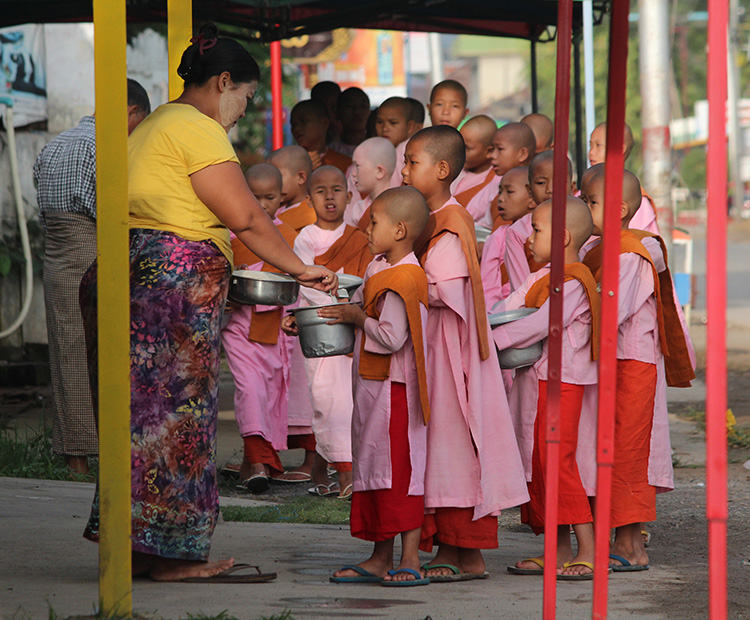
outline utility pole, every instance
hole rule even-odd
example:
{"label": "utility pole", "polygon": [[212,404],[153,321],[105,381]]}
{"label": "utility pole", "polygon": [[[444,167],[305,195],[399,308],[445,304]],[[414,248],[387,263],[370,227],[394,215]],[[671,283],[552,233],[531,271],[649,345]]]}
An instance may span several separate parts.
{"label": "utility pole", "polygon": [[728,73],[727,77],[728,95],[727,109],[728,119],[728,137],[729,175],[733,186],[732,197],[732,212],[737,217],[741,212],[744,199],[744,184],[741,175],[742,143],[739,132],[738,106],[739,92],[739,71],[736,60],[739,9],[738,0],[729,0],[728,50]]}
{"label": "utility pole", "polygon": [[671,256],[674,215],[672,201],[672,156],[669,124],[671,117],[669,87],[671,64],[670,57],[669,0],[639,0],[639,29],[640,81],[642,101],[642,134],[643,162],[642,185],[652,198],[657,214],[661,235]]}

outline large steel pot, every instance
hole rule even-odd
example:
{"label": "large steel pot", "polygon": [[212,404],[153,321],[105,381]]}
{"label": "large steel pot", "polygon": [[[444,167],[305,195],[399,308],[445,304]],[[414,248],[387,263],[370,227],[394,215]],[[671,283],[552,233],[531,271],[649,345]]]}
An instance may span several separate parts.
{"label": "large steel pot", "polygon": [[[511,348],[502,350],[498,349],[498,358],[500,363],[500,367],[504,369],[513,369],[527,367],[532,365],[540,359],[542,355],[542,340],[527,347],[521,348]],[[530,315],[537,312],[538,308],[521,308],[515,310],[500,312],[489,315],[489,323],[491,328],[512,322]]]}
{"label": "large steel pot", "polygon": [[257,304],[272,306],[287,306],[296,302],[299,291],[299,285],[290,275],[248,270],[237,270],[231,275],[228,295],[229,299],[237,303],[249,305]]}
{"label": "large steel pot", "polygon": [[328,324],[329,319],[318,316],[317,310],[330,304],[291,309],[290,312],[294,314],[299,332],[300,343],[303,354],[306,358],[317,358],[348,354],[353,352],[355,337],[355,325],[342,323],[333,325]]}
{"label": "large steel pot", "polygon": [[[362,278],[348,274],[338,274],[338,291],[339,297],[351,299],[354,294],[362,285],[364,281]],[[342,290],[346,292],[346,295],[342,294]]]}

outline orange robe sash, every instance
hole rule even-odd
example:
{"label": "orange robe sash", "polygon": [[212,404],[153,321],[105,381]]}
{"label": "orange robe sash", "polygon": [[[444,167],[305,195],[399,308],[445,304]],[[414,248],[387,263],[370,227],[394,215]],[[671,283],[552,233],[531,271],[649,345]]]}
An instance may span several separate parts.
{"label": "orange robe sash", "polygon": [[325,153],[321,154],[321,162],[325,165],[330,165],[335,167],[342,171],[345,175],[352,163],[352,159],[345,155],[329,148]]}
{"label": "orange robe sash", "polygon": [[489,356],[490,350],[489,345],[487,315],[479,265],[479,258],[473,219],[466,209],[457,204],[450,204],[431,214],[426,228],[415,245],[416,253],[422,265],[428,252],[444,233],[453,233],[459,237],[468,267],[475,311],[475,319],[479,342],[481,359],[486,360]]}
{"label": "orange robe sash", "polygon": [[363,277],[366,269],[373,258],[369,250],[367,237],[359,229],[346,224],[344,234],[333,243],[325,253],[315,258],[315,264],[324,266],[334,272],[341,270],[347,274]]}
{"label": "orange robe sash", "polygon": [[455,195],[455,199],[466,209],[471,200],[483,189],[490,183],[495,176],[494,170],[490,167],[484,179],[479,183],[466,190],[463,191]]}
{"label": "orange robe sash", "polygon": [[[421,406],[425,425],[430,420],[430,409],[428,396],[420,305],[428,306],[428,282],[424,271],[420,266],[407,264],[398,266],[379,272],[368,279],[364,289],[364,310],[368,317],[379,319],[378,300],[389,291],[396,293],[405,303],[409,327],[415,355]],[[373,353],[365,350],[366,336],[363,332],[359,362],[359,375],[365,379],[380,381],[384,381],[389,377],[390,369],[391,355]]]}
{"label": "orange robe sash", "polygon": [[314,209],[307,200],[303,200],[300,204],[285,211],[277,215],[278,219],[285,223],[293,229],[298,232],[304,227],[315,223],[317,219]]}

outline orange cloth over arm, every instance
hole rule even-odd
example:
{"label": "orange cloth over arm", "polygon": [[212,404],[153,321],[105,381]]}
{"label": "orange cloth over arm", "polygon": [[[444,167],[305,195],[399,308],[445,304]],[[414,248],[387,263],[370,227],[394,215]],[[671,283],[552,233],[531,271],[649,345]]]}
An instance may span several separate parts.
{"label": "orange cloth over arm", "polygon": [[494,170],[490,168],[482,182],[466,190],[455,195],[455,199],[466,209],[472,199],[494,179],[495,175]]}
{"label": "orange cloth over arm", "polygon": [[372,260],[372,255],[369,250],[367,237],[359,229],[346,224],[344,233],[339,239],[335,241],[325,253],[315,258],[315,264],[326,267],[335,273],[341,270],[347,274],[363,277],[367,267]]}
{"label": "orange cloth over arm", "polygon": [[[415,265],[400,265],[380,272],[369,278],[364,289],[364,311],[370,317],[378,319],[377,301],[388,291],[395,292],[404,301],[415,355],[422,413],[425,424],[430,420],[430,409],[428,396],[420,305],[428,306],[428,282],[423,269]],[[359,361],[359,374],[365,379],[383,381],[389,378],[391,355],[373,353],[365,350],[366,336],[363,333]]]}
{"label": "orange cloth over arm", "polygon": [[289,226],[297,232],[306,226],[314,224],[318,219],[312,206],[305,200],[296,206],[277,214],[277,218]]}
{"label": "orange cloth over arm", "polygon": [[450,204],[431,214],[426,228],[415,245],[415,250],[420,262],[424,265],[424,258],[429,250],[445,232],[449,232],[459,236],[468,267],[475,311],[475,319],[478,335],[481,359],[486,360],[490,354],[487,317],[479,263],[479,256],[473,219],[466,209],[457,204]]}
{"label": "orange cloth over arm", "polygon": [[352,159],[345,155],[329,148],[325,153],[321,154],[321,162],[325,165],[331,165],[341,170],[345,174],[352,163]]}

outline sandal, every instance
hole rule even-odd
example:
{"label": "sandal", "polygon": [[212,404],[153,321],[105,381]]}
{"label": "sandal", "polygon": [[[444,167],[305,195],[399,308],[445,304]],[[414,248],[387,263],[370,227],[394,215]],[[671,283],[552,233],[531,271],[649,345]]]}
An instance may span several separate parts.
{"label": "sandal", "polygon": [[350,500],[353,494],[353,491],[352,484],[349,484],[340,492],[337,498],[337,499],[344,500]]}
{"label": "sandal", "polygon": [[313,487],[307,489],[308,493],[314,496],[321,497],[331,497],[335,495],[339,495],[340,491],[339,489],[333,487],[338,487],[338,483],[332,481],[329,485],[321,484],[317,484]]}
{"label": "sandal", "polygon": [[[288,471],[286,470],[278,476],[271,476],[271,482],[276,483],[293,484],[311,482],[312,479],[310,474],[304,471],[294,470]],[[285,478],[281,476],[297,476],[293,479]]]}
{"label": "sandal", "polygon": [[263,473],[257,473],[248,478],[237,485],[237,488],[246,490],[253,494],[259,494],[268,490],[270,486],[269,478],[267,474]]}

